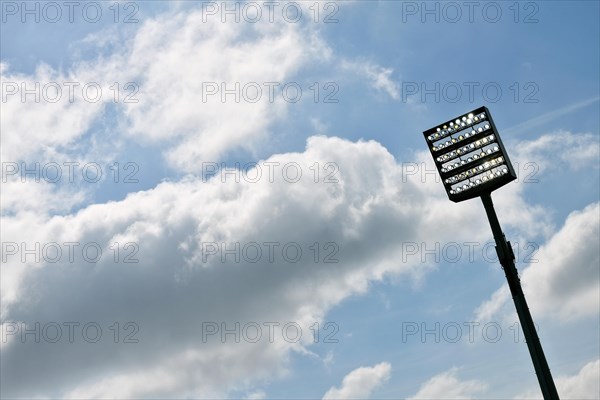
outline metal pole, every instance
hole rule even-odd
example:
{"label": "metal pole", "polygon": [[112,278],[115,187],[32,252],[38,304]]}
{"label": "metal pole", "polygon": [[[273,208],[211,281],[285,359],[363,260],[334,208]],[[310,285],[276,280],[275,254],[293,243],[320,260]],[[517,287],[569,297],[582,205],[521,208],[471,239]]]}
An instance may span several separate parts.
{"label": "metal pole", "polygon": [[510,242],[507,241],[503,233],[494,209],[490,192],[481,196],[493,234],[496,244],[496,249],[499,260],[504,270],[522,328],[543,396],[545,400],[559,400],[558,392],[556,388],[529,310],[520,282],[517,270],[514,261],[514,254]]}

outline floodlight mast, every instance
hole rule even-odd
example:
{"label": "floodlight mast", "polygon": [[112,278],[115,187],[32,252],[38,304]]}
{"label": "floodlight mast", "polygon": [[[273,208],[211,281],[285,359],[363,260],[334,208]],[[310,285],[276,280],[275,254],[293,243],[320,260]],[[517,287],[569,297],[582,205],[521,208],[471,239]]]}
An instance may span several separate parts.
{"label": "floodlight mast", "polygon": [[496,249],[499,260],[504,270],[517,312],[524,334],[541,390],[545,400],[558,400],[559,398],[553,379],[538,336],[535,327],[534,323],[523,292],[517,270],[514,261],[515,257],[510,242],[506,240],[495,212],[491,196],[491,193],[483,193],[481,197],[493,234],[496,244]]}
{"label": "floodlight mast", "polygon": [[[492,202],[491,192],[515,179],[516,175],[487,108],[481,107],[460,117],[423,132],[439,172],[443,180],[450,201],[458,202],[477,197],[481,197],[495,241],[498,258],[504,270],[507,281],[524,334],[540,387],[545,400],[560,400],[521,286],[511,244],[506,239],[503,233]],[[469,133],[464,131],[472,129]]]}

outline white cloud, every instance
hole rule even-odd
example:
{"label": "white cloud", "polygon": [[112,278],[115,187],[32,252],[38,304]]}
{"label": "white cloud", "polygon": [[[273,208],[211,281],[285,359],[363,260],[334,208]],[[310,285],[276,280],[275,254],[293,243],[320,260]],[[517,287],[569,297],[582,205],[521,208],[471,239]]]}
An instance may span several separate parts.
{"label": "white cloud", "polygon": [[[457,239],[451,227],[482,212],[479,204],[468,204],[447,216],[447,201],[439,184],[403,183],[401,167],[378,142],[353,143],[337,138],[312,137],[304,152],[274,155],[266,161],[282,163],[299,162],[305,175],[294,185],[277,176],[275,182],[221,183],[218,178],[206,183],[193,176],[177,182],[165,182],[149,190],[131,194],[122,201],[91,205],[71,214],[57,216],[84,201],[89,194],[84,190],[25,184],[15,180],[2,184],[3,209],[13,210],[2,221],[3,241],[29,245],[67,242],[100,243],[105,255],[101,262],[21,263],[17,256],[2,266],[2,321],[51,322],[98,322],[108,336],[113,322],[135,321],[140,327],[139,344],[81,342],[37,345],[12,339],[2,345],[2,395],[83,398],[130,397],[222,397],[237,391],[261,397],[257,384],[286,374],[292,352],[307,353],[308,334],[298,344],[281,340],[281,328],[276,328],[276,340],[272,343],[264,337],[257,343],[221,343],[218,336],[202,341],[202,322],[268,322],[298,322],[305,332],[343,298],[366,291],[370,282],[394,274],[416,278],[429,269],[419,257],[402,264],[402,242]],[[22,103],[17,97],[2,105],[2,161],[111,161],[124,140],[156,143],[171,166],[197,173],[201,161],[215,161],[232,149],[251,150],[267,137],[273,123],[284,119],[289,105],[285,101],[223,104],[218,96],[202,103],[202,82],[255,82],[292,80],[300,71],[324,58],[326,63],[336,63],[329,48],[316,33],[293,25],[233,25],[201,22],[197,11],[187,10],[148,20],[126,41],[98,36],[88,42],[120,49],[102,58],[74,65],[69,72],[56,71],[42,64],[32,76],[14,73],[3,62],[0,66],[3,81],[35,82],[58,81],[101,82],[105,94],[114,81],[139,83],[139,103],[117,104],[117,135],[104,136],[111,127],[98,123],[108,114],[109,95],[99,102]],[[298,264],[203,262],[201,242],[262,242],[273,241],[302,243],[305,251],[313,242],[339,244],[338,263],[324,266],[305,259]],[[396,99],[400,96],[390,70],[372,63],[347,61],[347,70],[366,78],[374,88]],[[374,384],[389,377],[389,364],[384,363],[348,374],[339,392],[352,385],[354,373]],[[333,162],[339,167],[338,184],[314,184],[309,166]],[[110,244],[138,243],[137,264],[113,263]],[[513,225],[538,230],[540,210],[522,207],[511,212]],[[517,189],[499,197],[499,202],[524,204]],[[326,356],[323,363],[330,364],[333,357]]]}
{"label": "white cloud", "polygon": [[[488,393],[488,385],[480,380],[461,380],[458,376],[459,369],[454,367],[449,370],[439,374],[430,379],[421,386],[417,394],[408,399],[412,400],[455,399],[479,399],[495,395]],[[568,400],[574,400],[597,399],[600,394],[600,359],[586,364],[573,376],[554,376],[556,387],[561,399]],[[514,397],[514,399],[543,399],[540,390],[537,385]]]}
{"label": "white cloud", "polygon": [[[74,263],[22,262],[17,254],[1,267],[2,322],[23,321],[27,324],[76,321],[101,323],[106,336],[115,322],[135,321],[140,327],[140,343],[130,344],[65,342],[38,346],[13,339],[2,345],[2,395],[87,398],[120,397],[220,397],[238,389],[251,394],[257,381],[285,374],[291,351],[306,352],[308,334],[299,343],[262,339],[258,343],[202,342],[202,322],[269,322],[297,322],[306,333],[313,322],[320,321],[331,307],[352,294],[366,291],[370,282],[391,273],[422,274],[425,268],[418,264],[400,265],[401,241],[418,237],[416,216],[408,199],[421,196],[414,184],[398,185],[401,171],[392,156],[377,142],[351,143],[342,139],[311,137],[305,152],[273,155],[268,162],[299,162],[304,176],[298,184],[287,183],[279,174],[274,182],[222,184],[217,177],[206,184],[194,175],[177,182],[165,182],[145,192],[131,193],[122,201],[91,205],[69,215],[69,210],[90,197],[86,189],[24,184],[17,177],[3,186],[2,241],[29,246],[71,242],[100,244],[104,255],[100,263],[83,262],[80,252]],[[251,25],[203,23],[197,10],[173,11],[142,23],[129,37],[92,35],[81,44],[103,46],[101,58],[76,63],[65,73],[43,65],[31,76],[13,72],[3,63],[0,68],[3,82],[100,82],[104,95],[98,103],[63,98],[57,104],[22,102],[16,95],[2,107],[2,161],[111,161],[126,140],[157,144],[171,166],[196,173],[202,161],[215,161],[232,149],[250,150],[268,136],[272,122],[285,117],[288,104],[283,101],[248,103],[223,102],[217,97],[203,104],[201,94],[202,82],[285,82],[294,78],[301,68],[321,62],[333,63],[331,51],[316,32],[293,24]],[[297,264],[202,262],[202,242],[271,242],[301,242],[306,255],[311,244],[339,243],[339,263],[323,266],[304,259]],[[314,184],[309,166],[334,162],[339,168],[337,184]],[[113,263],[111,243],[137,243],[139,264]],[[111,84],[133,82],[139,86],[138,103],[113,103]],[[375,85],[386,90],[388,72],[376,67]],[[116,119],[112,125],[104,117]]]}
{"label": "white cloud", "polygon": [[[93,79],[86,79],[85,74],[78,70],[65,73],[53,69],[48,65],[40,64],[32,75],[13,72],[6,63],[0,69],[2,84],[1,156],[2,162],[2,212],[17,212],[37,209],[46,212],[65,212],[89,198],[90,193],[80,184],[82,167],[91,162],[104,166],[111,162],[119,148],[119,141],[108,127],[100,130],[95,124],[103,118],[105,104],[111,101],[109,84],[102,84],[98,102],[85,101],[83,87],[97,81]],[[46,177],[50,180],[61,174],[57,181],[62,182],[68,181],[70,172],[74,183],[64,185],[46,182]],[[88,100],[95,96],[94,89],[90,89]]]}
{"label": "white cloud", "polygon": [[386,92],[393,100],[398,100],[400,96],[398,85],[391,77],[393,70],[389,68],[385,68],[372,62],[364,61],[354,61],[342,60],[341,67],[346,70],[351,71],[366,78],[370,83],[372,87],[379,91]]}
{"label": "white cloud", "polygon": [[[108,85],[104,86],[104,95],[98,102],[86,101],[83,95],[83,85],[96,81],[86,79],[77,71],[66,73],[56,71],[46,64],[40,64],[32,75],[12,72],[9,65],[4,64],[1,69],[2,89],[2,143],[1,156],[4,161],[20,161],[42,152],[46,157],[51,156],[60,149],[74,144],[77,139],[90,129],[92,125],[101,115],[106,101],[110,101]],[[95,97],[91,88],[89,98]],[[73,99],[70,98],[70,89],[73,93]],[[74,84],[65,85],[66,81]]]}
{"label": "white cloud", "polygon": [[554,169],[567,167],[572,170],[578,170],[585,168],[589,170],[598,168],[600,157],[600,146],[598,143],[597,135],[589,134],[575,134],[562,130],[550,134],[546,134],[530,141],[520,141],[516,146],[515,158],[523,165],[526,162],[534,162],[541,169]]}
{"label": "white cloud", "polygon": [[563,319],[577,318],[585,316],[597,316],[600,311],[600,279],[598,275],[598,266],[600,262],[600,202],[587,206],[584,210],[574,212],[569,215],[564,225],[539,251],[539,262],[526,269],[522,275],[523,285],[531,307],[537,312],[547,315],[554,315]]}
{"label": "white cloud", "polygon": [[[221,23],[220,18],[209,18],[204,22],[202,10],[191,8],[181,9],[173,4],[171,11],[143,21],[138,28],[126,36],[114,29],[92,34],[79,43],[107,55],[73,64],[67,72],[57,71],[42,63],[33,75],[11,72],[8,64],[2,63],[2,82],[25,83],[29,88],[37,82],[43,87],[47,82],[58,82],[63,88],[63,95],[58,103],[33,102],[31,96],[23,103],[18,92],[3,105],[2,159],[11,161],[56,159],[68,147],[80,153],[89,149],[89,137],[108,114],[108,104],[115,108],[117,117],[114,125],[98,133],[106,147],[103,151],[112,154],[124,140],[129,140],[159,146],[169,165],[181,171],[198,173],[204,161],[219,161],[227,152],[241,150],[253,152],[269,139],[274,122],[284,121],[292,104],[284,99],[281,89],[284,85],[297,82],[303,91],[303,101],[309,98],[309,84],[299,79],[299,73],[308,68],[345,64],[372,84],[397,99],[397,87],[390,79],[391,70],[370,63],[338,61],[314,24],[288,23],[277,20],[271,24],[266,18],[257,23]],[[82,100],[81,89],[86,83],[98,82],[103,90],[100,101],[92,103]],[[68,101],[67,89],[62,82],[79,82],[74,102]],[[115,81],[120,85],[120,100],[113,105]],[[237,102],[235,93],[226,95],[226,101],[222,100],[223,88],[241,93]],[[219,90],[216,94],[202,95],[206,90]],[[132,102],[124,101],[137,88]],[[261,91],[258,100],[254,102],[257,87]],[[16,199],[6,205],[12,207],[18,205]]]}
{"label": "white cloud", "polygon": [[391,370],[391,365],[385,361],[372,367],[361,367],[352,371],[344,377],[341,387],[331,387],[323,397],[324,400],[345,399],[365,399],[369,398],[373,390],[380,386],[389,379]]}
{"label": "white cloud", "polygon": [[[418,195],[412,184],[400,185],[400,169],[391,155],[376,142],[353,143],[337,138],[311,137],[305,152],[274,155],[266,161],[282,163],[297,162],[305,173],[298,183],[285,182],[279,169],[272,184],[266,177],[258,182],[222,183],[218,176],[205,183],[198,178],[162,183],[152,190],[131,194],[123,201],[92,205],[68,216],[21,215],[3,218],[3,240],[33,247],[35,243],[96,242],[102,247],[104,256],[96,265],[77,258],[75,262],[37,263],[30,256],[24,264],[18,256],[9,257],[2,270],[2,313],[4,321],[98,322],[106,332],[115,321],[134,321],[140,326],[139,344],[83,343],[60,343],[44,346],[13,341],[3,349],[3,393],[8,396],[96,397],[221,397],[233,390],[246,390],[275,374],[285,372],[290,353],[310,345],[309,327],[343,298],[367,290],[369,282],[390,273],[418,274],[424,267],[419,264],[399,264],[402,242],[419,236],[414,212],[404,195]],[[257,263],[227,261],[222,264],[217,256],[202,263],[202,242],[263,242],[300,243],[306,255],[297,263],[271,263],[264,257]],[[202,322],[226,322],[229,329],[236,323],[279,321],[274,343],[268,342],[265,329],[259,343],[221,343],[217,336],[202,342]],[[339,244],[338,263],[316,265],[308,247],[315,242]],[[138,264],[115,263],[109,245],[114,242],[139,244]],[[308,167],[333,161],[339,168],[338,183],[316,183]],[[282,340],[281,325],[296,321],[305,333],[298,344]],[[57,363],[57,351],[66,362]],[[36,288],[30,297],[29,288]]]}
{"label": "white cloud", "polygon": [[[440,191],[429,193],[429,185],[411,181],[402,183],[402,166],[383,147],[374,141],[353,143],[339,138],[311,137],[304,152],[273,155],[264,162],[287,164],[297,162],[304,174],[298,183],[289,183],[277,168],[271,183],[265,163],[260,164],[263,176],[256,184],[244,179],[237,183],[230,177],[224,184],[218,176],[207,182],[193,176],[178,182],[165,182],[150,190],[131,194],[125,200],[89,206],[72,215],[53,216],[31,213],[3,218],[3,240],[33,247],[34,243],[94,242],[100,244],[106,257],[95,265],[78,259],[75,263],[35,263],[30,256],[25,264],[15,255],[2,267],[2,314],[6,321],[99,321],[106,329],[116,321],[134,321],[140,325],[140,344],[133,345],[101,343],[92,348],[83,343],[63,344],[35,349],[31,344],[14,342],[3,351],[3,362],[11,364],[9,369],[3,368],[4,393],[34,395],[42,393],[58,397],[108,397],[223,396],[231,390],[249,391],[276,371],[285,372],[291,351],[307,353],[308,335],[300,343],[290,343],[280,339],[270,343],[265,337],[257,343],[221,343],[213,337],[206,343],[202,343],[202,322],[226,322],[230,328],[236,323],[279,321],[281,325],[291,321],[299,323],[304,332],[344,298],[367,290],[370,282],[391,275],[418,278],[432,267],[417,256],[403,261],[403,243],[456,239],[454,231],[439,228],[435,215],[443,215],[443,224],[456,225],[472,214],[480,214],[478,206],[465,207],[452,214],[443,213],[437,205],[448,201]],[[273,242],[300,243],[306,255],[299,263],[245,262],[237,263],[229,257],[223,264],[216,256],[203,263],[203,242]],[[114,242],[139,244],[138,264],[114,263],[109,246]],[[314,243],[338,243],[337,264],[315,264],[308,247]],[[315,163],[336,165],[338,183],[324,183],[324,173],[316,184],[311,168]],[[54,351],[60,350],[66,362],[56,365]],[[93,368],[82,368],[88,356],[95,359]],[[33,296],[27,296],[28,288],[36,288]]]}
{"label": "white cloud", "polygon": [[[555,316],[563,320],[574,319],[589,316],[597,316],[600,311],[600,282],[597,269],[600,264],[599,246],[600,240],[600,202],[588,206],[582,210],[571,213],[567,218],[562,228],[557,232],[540,248],[535,257],[539,262],[530,264],[521,274],[521,281],[530,307],[535,316]],[[495,292],[489,300],[480,305],[476,311],[477,319],[488,320],[503,309],[510,299],[509,291],[503,287]]]}
{"label": "white cloud", "polygon": [[[107,258],[96,264],[79,261],[75,263],[23,263],[13,257],[2,267],[2,321],[74,321],[102,323],[105,331],[116,321],[134,321],[140,325],[140,343],[134,345],[101,343],[91,348],[87,343],[66,343],[39,347],[13,340],[3,347],[3,394],[12,395],[93,398],[112,397],[222,397],[235,390],[250,393],[265,380],[285,374],[291,352],[306,352],[310,342],[290,343],[280,339],[271,343],[265,338],[257,343],[202,342],[202,322],[252,322],[298,322],[305,332],[344,298],[367,290],[371,281],[393,274],[417,278],[429,269],[419,255],[402,263],[403,242],[462,240],[450,227],[481,214],[480,204],[465,204],[449,215],[445,210],[448,202],[438,182],[403,181],[403,167],[378,142],[350,142],[339,138],[311,137],[304,152],[274,155],[265,161],[283,164],[297,161],[304,173],[299,183],[288,183],[278,169],[273,183],[264,178],[255,184],[247,181],[222,183],[218,176],[205,183],[193,176],[178,182],[164,182],[153,189],[131,194],[124,200],[89,206],[72,215],[52,217],[43,213],[25,212],[2,219],[3,241],[27,244],[30,249],[34,243],[97,242],[111,258],[110,243],[139,243],[138,264],[115,263]],[[202,242],[265,242],[272,241],[304,243],[304,251],[311,243],[339,243],[338,264],[315,264],[306,259],[294,265],[268,263],[202,262]],[[337,183],[315,183],[310,167],[316,162],[337,164]],[[482,225],[463,239],[489,231],[487,225]],[[517,189],[501,201],[522,199]],[[69,362],[56,363],[57,354]],[[264,162],[261,167],[265,178],[268,172]],[[446,382],[452,373],[435,381]],[[585,215],[572,220],[585,221]]]}
{"label": "white cloud", "polygon": [[422,385],[417,393],[409,399],[461,399],[469,399],[478,398],[487,387],[483,382],[476,380],[460,380],[457,376],[458,368],[452,368],[435,376],[430,379]]}
{"label": "white cloud", "polygon": [[[197,8],[182,9],[173,4],[171,11],[143,21],[138,28],[127,31],[129,35],[114,29],[93,33],[77,44],[104,55],[94,59],[75,62],[67,68],[57,70],[41,62],[33,74],[18,73],[3,61],[0,67],[2,86],[1,157],[3,161],[3,184],[2,207],[4,213],[34,210],[62,214],[92,199],[96,185],[51,184],[32,182],[31,175],[25,183],[21,181],[20,170],[38,165],[40,169],[49,163],[58,163],[66,175],[65,162],[96,163],[105,167],[115,161],[127,143],[157,148],[169,166],[184,172],[199,172],[204,161],[220,161],[227,152],[237,149],[252,152],[268,139],[273,122],[284,120],[290,105],[281,94],[281,86],[298,80],[297,75],[304,67],[331,62],[331,51],[312,24],[268,23],[267,18],[256,24],[221,23],[219,17],[202,21],[202,11]],[[222,82],[230,89],[250,85],[238,103],[231,94],[224,103],[220,96]],[[99,101],[86,101],[82,88],[87,84],[101,85]],[[203,101],[202,88],[217,84],[219,92]],[[263,92],[256,104],[243,99],[252,97],[255,83]],[[15,163],[20,166],[17,175],[4,170],[5,163]],[[23,89],[30,90],[37,87],[39,100],[29,93],[22,102]],[[268,85],[279,85],[271,102]],[[54,103],[55,87],[62,93]],[[117,98],[115,92],[116,84],[121,89]]]}
{"label": "white cloud", "polygon": [[[555,316],[565,320],[597,315],[600,310],[598,290],[600,283],[596,268],[600,262],[599,203],[590,204],[582,210],[571,213],[558,230],[550,221],[548,211],[540,206],[534,206],[525,201],[523,193],[526,185],[521,179],[520,183],[508,185],[496,196],[501,202],[503,222],[516,227],[526,237],[534,237],[541,233],[546,240],[535,254],[536,261],[520,272],[522,285],[530,307],[535,315]],[[530,141],[520,141],[515,144],[514,161],[522,166],[529,162],[536,165],[536,179],[551,170],[564,169],[578,170],[582,168],[597,170],[600,147],[595,136],[590,134],[576,134],[562,131],[544,135]],[[513,314],[509,290],[503,285],[475,310],[477,320],[490,320],[500,313]]]}
{"label": "white cloud", "polygon": [[[580,371],[575,375],[571,376],[560,376],[554,379],[560,398],[566,400],[574,400],[597,399],[600,397],[600,360],[596,360],[588,363],[582,367]],[[542,397],[539,388],[532,389],[514,398],[516,399],[541,399]]]}
{"label": "white cloud", "polygon": [[252,400],[257,400],[266,399],[267,397],[266,393],[263,391],[255,391],[257,392],[250,393],[247,397],[247,399]]}
{"label": "white cloud", "polygon": [[502,308],[510,297],[510,292],[508,286],[502,286],[493,293],[490,299],[483,302],[475,311],[476,316],[476,320],[483,321],[488,321],[492,320],[493,316],[497,314]]}
{"label": "white cloud", "polygon": [[[217,17],[202,21],[202,11],[198,8],[181,9],[173,4],[171,10],[142,22],[138,28],[127,30],[128,36],[113,28],[91,34],[76,44],[104,55],[94,59],[75,62],[64,70],[57,70],[41,62],[32,75],[13,71],[8,63],[2,62],[0,68],[2,86],[1,157],[3,161],[3,178],[2,208],[4,213],[34,210],[62,214],[90,200],[98,185],[51,184],[32,182],[31,175],[25,183],[21,181],[20,170],[38,165],[40,169],[49,163],[58,163],[62,168],[64,182],[65,162],[96,163],[105,167],[114,161],[127,143],[154,144],[167,163],[179,171],[199,172],[203,161],[219,161],[229,150],[253,151],[269,137],[273,121],[284,120],[289,105],[281,95],[281,85],[298,80],[296,75],[303,67],[329,61],[331,51],[311,24],[268,23],[266,18],[255,24],[221,23]],[[257,103],[246,101],[235,102],[232,94],[223,102],[220,95],[222,82],[228,89],[255,83],[263,90]],[[87,101],[82,89],[89,84],[101,86],[99,101]],[[220,92],[203,102],[202,88],[216,83]],[[4,170],[5,163],[17,163],[19,172],[13,175]],[[278,85],[273,102],[270,101],[268,82]],[[39,100],[29,93],[22,102],[23,91],[37,88]],[[56,86],[61,94],[54,103]],[[115,93],[115,84],[120,88],[119,97]]]}
{"label": "white cloud", "polygon": [[570,377],[559,377],[556,382],[557,388],[562,399],[596,399],[600,397],[600,359],[593,362],[590,362],[582,367],[578,374]]}
{"label": "white cloud", "polygon": [[[294,80],[294,74],[302,67],[318,56],[326,46],[316,37],[306,37],[300,25],[283,23],[224,24],[215,18],[203,23],[201,11],[190,10],[147,22],[140,28],[123,58],[121,67],[128,71],[128,79],[140,82],[140,102],[126,105],[128,121],[127,133],[139,138],[168,143],[167,158],[172,165],[187,171],[197,171],[201,162],[218,160],[227,151],[238,147],[248,150],[268,137],[268,130],[273,121],[284,116],[288,104],[281,94],[281,87]],[[278,85],[272,100],[268,82]],[[223,99],[226,89],[234,92]],[[217,90],[218,94],[207,94],[209,90]]]}

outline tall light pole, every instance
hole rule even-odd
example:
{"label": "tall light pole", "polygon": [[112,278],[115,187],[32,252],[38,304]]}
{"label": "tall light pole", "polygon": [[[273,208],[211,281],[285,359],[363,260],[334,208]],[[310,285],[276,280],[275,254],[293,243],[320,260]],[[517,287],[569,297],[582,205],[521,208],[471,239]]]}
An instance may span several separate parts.
{"label": "tall light pole", "polygon": [[478,197],[482,200],[494,237],[499,260],[504,270],[535,370],[541,390],[545,400],[560,400],[521,286],[517,270],[514,262],[515,258],[510,242],[506,240],[495,212],[491,196],[492,191],[516,179],[516,174],[500,138],[489,111],[486,107],[481,107],[423,132],[450,201],[458,202]]}

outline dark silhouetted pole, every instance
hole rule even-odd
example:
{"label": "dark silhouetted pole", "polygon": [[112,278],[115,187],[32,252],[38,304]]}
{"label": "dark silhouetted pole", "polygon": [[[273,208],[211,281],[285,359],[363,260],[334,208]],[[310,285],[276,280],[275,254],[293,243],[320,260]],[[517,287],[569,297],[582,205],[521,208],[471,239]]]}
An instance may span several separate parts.
{"label": "dark silhouetted pole", "polygon": [[558,394],[529,310],[520,282],[517,270],[514,261],[515,257],[510,243],[506,240],[495,212],[490,192],[480,195],[486,211],[496,244],[496,249],[499,260],[504,270],[526,341],[534,366],[535,370],[542,393],[545,400],[559,400]]}

